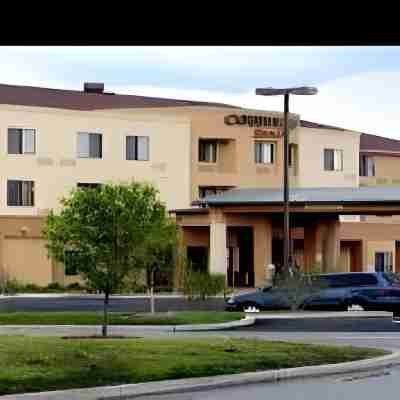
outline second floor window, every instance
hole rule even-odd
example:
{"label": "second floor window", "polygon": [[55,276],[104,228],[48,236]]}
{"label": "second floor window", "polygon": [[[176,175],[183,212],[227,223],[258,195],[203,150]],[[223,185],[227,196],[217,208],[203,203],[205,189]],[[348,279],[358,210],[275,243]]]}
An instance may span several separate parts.
{"label": "second floor window", "polygon": [[126,159],[130,160],[149,161],[149,136],[126,136]]}
{"label": "second floor window", "polygon": [[8,154],[35,154],[35,143],[36,133],[35,129],[28,129],[12,128],[8,128]]}
{"label": "second floor window", "polygon": [[217,142],[214,140],[200,140],[199,143],[199,161],[202,162],[215,163],[217,160]]}
{"label": "second floor window", "polygon": [[342,171],[343,169],[343,150],[331,149],[324,149],[324,170],[327,171]]}
{"label": "second floor window", "polygon": [[375,176],[375,163],[373,158],[369,156],[365,155],[361,155],[360,157],[359,168],[360,176],[366,176],[364,177],[371,176]]}
{"label": "second floor window", "polygon": [[259,164],[270,164],[274,163],[274,143],[264,142],[256,142],[255,145],[255,162]]}
{"label": "second floor window", "polygon": [[78,158],[102,158],[102,135],[97,133],[78,133],[78,147],[77,145],[78,153]]}
{"label": "second floor window", "polygon": [[34,181],[12,180],[7,180],[7,206],[34,206]]}

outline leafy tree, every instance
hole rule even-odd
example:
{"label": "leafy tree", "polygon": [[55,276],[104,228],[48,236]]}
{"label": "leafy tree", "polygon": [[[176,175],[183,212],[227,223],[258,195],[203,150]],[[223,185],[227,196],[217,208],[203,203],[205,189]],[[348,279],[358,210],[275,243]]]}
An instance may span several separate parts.
{"label": "leafy tree", "polygon": [[63,264],[71,258],[78,273],[82,274],[90,286],[104,293],[104,311],[103,336],[107,336],[109,296],[123,286],[125,278],[135,269],[144,269],[164,260],[164,253],[175,246],[176,238],[176,225],[167,215],[166,207],[158,198],[158,192],[151,184],[133,183],[128,185],[106,184],[93,189],[84,189],[72,190],[70,197],[61,199],[62,209],[58,216],[52,211],[48,216],[43,232],[48,241],[47,245],[49,256]]}
{"label": "leafy tree", "polygon": [[278,297],[282,300],[294,311],[301,307],[306,299],[316,294],[322,289],[327,288],[327,284],[319,279],[317,279],[319,274],[321,273],[320,266],[317,264],[312,267],[310,271],[304,272],[294,268],[282,273],[276,277],[274,286],[278,288]]}

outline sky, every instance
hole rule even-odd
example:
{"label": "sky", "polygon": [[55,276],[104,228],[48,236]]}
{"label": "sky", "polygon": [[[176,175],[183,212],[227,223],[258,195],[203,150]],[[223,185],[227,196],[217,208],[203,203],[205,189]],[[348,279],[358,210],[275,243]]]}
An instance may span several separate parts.
{"label": "sky", "polygon": [[255,87],[287,87],[308,85],[318,87],[319,93],[314,96],[291,96],[289,111],[300,114],[302,119],[339,126],[349,129],[400,139],[400,113],[398,109],[398,98],[400,91],[400,46],[326,47],[279,46],[275,47],[261,46],[155,46],[111,47],[93,46],[21,47],[0,47],[0,83],[82,90],[84,82],[104,82],[106,91],[119,93],[227,103],[248,108],[283,111],[283,98],[255,96]]}

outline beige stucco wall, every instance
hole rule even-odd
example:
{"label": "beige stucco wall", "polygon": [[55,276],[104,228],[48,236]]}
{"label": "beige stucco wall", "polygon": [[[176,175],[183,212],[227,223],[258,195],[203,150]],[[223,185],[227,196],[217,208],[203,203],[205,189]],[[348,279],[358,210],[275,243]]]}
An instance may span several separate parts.
{"label": "beige stucco wall", "polygon": [[[355,187],[359,185],[359,141],[360,134],[349,131],[338,131],[330,129],[297,128],[295,134],[296,142],[298,146],[299,165],[297,173],[297,187]],[[343,171],[324,171],[324,149],[343,149]]]}
{"label": "beige stucco wall", "polygon": [[[190,203],[190,173],[189,164],[190,144],[190,121],[184,116],[152,114],[148,112],[134,113],[121,116],[104,115],[98,112],[89,112],[0,105],[0,214],[36,215],[49,208],[57,208],[61,196],[66,194],[80,182],[116,182],[145,181],[152,182],[160,191],[162,200],[166,202],[168,208],[179,208],[188,207]],[[36,155],[7,155],[7,131],[8,127],[36,128]],[[7,179],[26,179],[35,181],[35,207],[7,207],[7,198],[6,193]],[[103,133],[103,159],[77,159],[77,132]],[[139,161],[125,160],[125,135],[150,136],[150,161]]]}
{"label": "beige stucco wall", "polygon": [[[274,164],[264,165],[255,163],[254,136],[254,127],[234,125],[225,125],[224,117],[231,114],[239,114],[282,117],[282,113],[228,109],[211,110],[204,109],[191,111],[191,130],[192,134],[191,159],[192,199],[198,199],[198,186],[232,186],[244,188],[249,187],[279,187],[282,182],[283,166],[282,162],[283,156],[283,139],[258,139],[276,143],[275,160]],[[221,159],[215,164],[198,162],[198,146],[200,138],[229,139],[228,144],[222,145],[220,155],[225,157],[225,163]]]}
{"label": "beige stucco wall", "polygon": [[368,186],[385,185],[400,185],[400,157],[396,157],[383,155],[370,155],[374,159],[375,165],[375,176],[367,177],[360,177],[360,185]]}

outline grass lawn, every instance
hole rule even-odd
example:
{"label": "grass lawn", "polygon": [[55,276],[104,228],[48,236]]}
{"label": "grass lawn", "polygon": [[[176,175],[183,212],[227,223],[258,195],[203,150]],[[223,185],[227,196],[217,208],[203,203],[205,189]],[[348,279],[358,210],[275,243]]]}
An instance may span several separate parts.
{"label": "grass lawn", "polygon": [[[218,323],[241,319],[245,313],[235,312],[197,311],[184,311],[180,312],[158,313],[154,315],[147,313],[109,313],[109,321],[111,325],[178,325],[189,324]],[[101,325],[103,320],[103,312],[11,312],[9,313],[0,313],[0,325]]]}
{"label": "grass lawn", "polygon": [[237,373],[251,371],[274,369],[350,361],[387,354],[383,350],[276,342],[268,342],[259,340],[211,338],[207,339],[106,339],[87,340],[76,339],[70,340],[48,337],[0,336],[0,395],[29,392],[132,383],[161,380]]}

